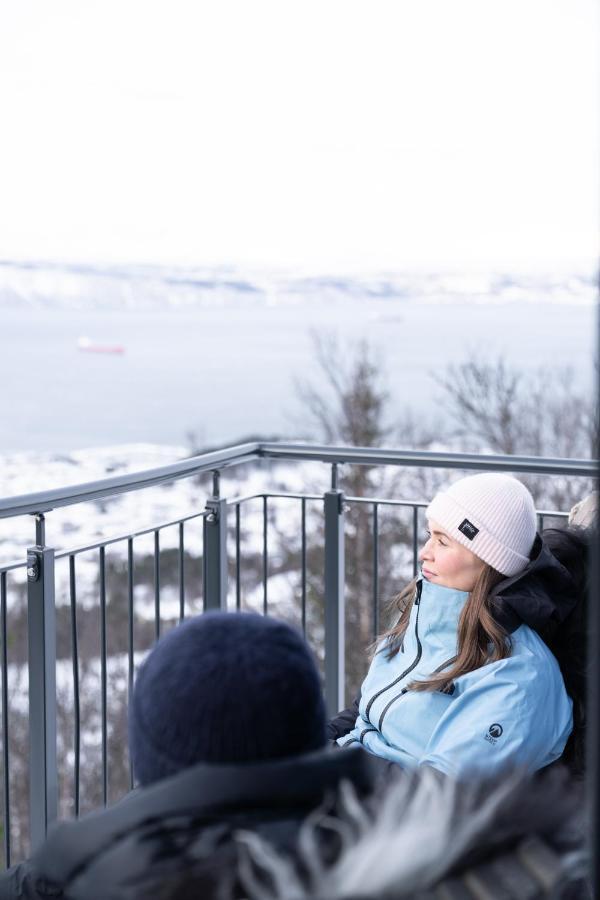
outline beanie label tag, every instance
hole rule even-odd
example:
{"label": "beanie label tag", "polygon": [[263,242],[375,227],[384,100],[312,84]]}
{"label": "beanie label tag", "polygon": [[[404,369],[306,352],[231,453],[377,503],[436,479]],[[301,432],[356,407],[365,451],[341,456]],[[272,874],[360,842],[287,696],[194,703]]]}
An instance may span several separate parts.
{"label": "beanie label tag", "polygon": [[479,529],[474,526],[468,519],[464,519],[460,525],[458,526],[458,530],[464,534],[469,540],[473,540],[479,532]]}

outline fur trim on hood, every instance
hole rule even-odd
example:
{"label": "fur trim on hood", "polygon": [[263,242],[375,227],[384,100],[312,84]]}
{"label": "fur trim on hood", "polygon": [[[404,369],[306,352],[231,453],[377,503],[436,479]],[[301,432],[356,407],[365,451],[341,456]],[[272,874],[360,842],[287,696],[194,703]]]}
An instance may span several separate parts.
{"label": "fur trim on hood", "polygon": [[[459,783],[425,767],[415,772],[402,774],[373,810],[361,805],[349,785],[343,786],[343,813],[340,820],[328,819],[323,812],[311,816],[303,826],[299,838],[301,870],[251,833],[240,834],[238,839],[246,851],[241,860],[241,876],[250,900],[439,900],[446,898],[501,900],[537,900],[541,898],[584,898],[590,896],[584,883],[586,863],[583,830],[576,813],[578,799],[563,770],[553,770],[529,780],[516,772],[493,785],[486,781]],[[338,832],[342,850],[336,861],[329,866],[321,861],[319,832],[326,827]]]}

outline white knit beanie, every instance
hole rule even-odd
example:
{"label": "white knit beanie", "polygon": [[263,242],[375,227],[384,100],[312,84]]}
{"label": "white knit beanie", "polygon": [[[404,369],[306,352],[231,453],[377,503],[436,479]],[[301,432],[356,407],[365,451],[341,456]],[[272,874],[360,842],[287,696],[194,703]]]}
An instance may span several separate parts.
{"label": "white knit beanie", "polygon": [[526,567],[536,534],[536,516],[533,498],[525,486],[515,478],[502,474],[489,474],[485,473],[463,478],[435,496],[426,511],[427,517],[440,525],[449,535],[499,572],[508,576],[516,574]]}

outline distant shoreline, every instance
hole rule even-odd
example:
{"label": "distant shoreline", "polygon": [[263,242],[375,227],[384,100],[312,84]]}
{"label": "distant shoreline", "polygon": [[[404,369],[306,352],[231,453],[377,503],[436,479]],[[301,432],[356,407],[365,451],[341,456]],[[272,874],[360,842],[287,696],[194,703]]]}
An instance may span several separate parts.
{"label": "distant shoreline", "polygon": [[561,272],[549,270],[538,272],[500,270],[459,272],[447,270],[319,274],[297,271],[260,270],[230,267],[189,267],[137,265],[102,265],[0,260],[0,307],[84,309],[182,309],[219,305],[257,304],[269,306],[343,302],[349,299],[366,301],[387,299],[393,301],[504,303],[558,303],[594,305],[597,301],[597,279],[595,267],[589,266]]}

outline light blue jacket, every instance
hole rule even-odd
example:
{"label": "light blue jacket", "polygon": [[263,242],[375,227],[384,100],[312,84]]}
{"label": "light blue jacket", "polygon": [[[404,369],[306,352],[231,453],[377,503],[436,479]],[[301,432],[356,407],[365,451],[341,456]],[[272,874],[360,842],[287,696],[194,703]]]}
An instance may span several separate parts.
{"label": "light blue jacket", "polygon": [[354,728],[338,740],[340,746],[359,741],[370,752],[410,768],[426,764],[458,777],[476,771],[491,775],[507,767],[520,767],[532,771],[547,765],[560,756],[572,729],[572,708],[557,661],[538,635],[523,623],[510,636],[512,651],[508,658],[488,664],[456,679],[446,694],[440,691],[413,692],[407,689],[410,684],[448,666],[456,654],[458,618],[469,594],[433,584],[422,577],[417,583],[417,597],[413,606],[402,649],[391,659],[387,658],[385,641],[380,644],[363,684],[358,717]]}

